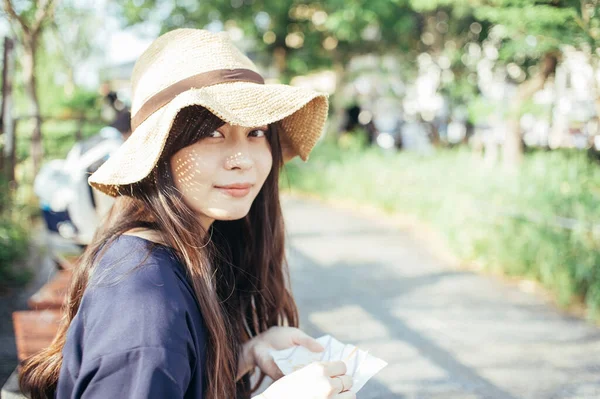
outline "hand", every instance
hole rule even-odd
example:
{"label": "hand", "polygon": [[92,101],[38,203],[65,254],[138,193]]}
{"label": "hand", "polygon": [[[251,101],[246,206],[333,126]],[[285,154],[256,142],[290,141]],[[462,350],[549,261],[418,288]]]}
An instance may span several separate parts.
{"label": "hand", "polygon": [[274,383],[261,395],[257,398],[265,399],[356,399],[355,393],[348,391],[352,385],[352,380],[351,376],[345,375],[346,371],[346,366],[344,362],[340,361],[333,362],[319,362],[313,363],[280,379]]}
{"label": "hand", "polygon": [[254,364],[260,368],[263,372],[275,381],[282,377],[283,374],[270,355],[270,350],[283,350],[297,345],[305,347],[313,352],[321,352],[325,350],[316,340],[297,328],[291,327],[282,327],[276,326],[269,329],[251,340],[251,352]]}

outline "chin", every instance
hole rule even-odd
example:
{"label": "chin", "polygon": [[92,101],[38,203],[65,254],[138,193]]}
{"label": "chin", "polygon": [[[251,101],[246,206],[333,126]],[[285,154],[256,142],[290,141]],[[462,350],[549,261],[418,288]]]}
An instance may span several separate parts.
{"label": "chin", "polygon": [[243,218],[249,213],[249,208],[245,209],[212,209],[208,212],[206,214],[212,218],[216,220],[227,221],[238,220]]}

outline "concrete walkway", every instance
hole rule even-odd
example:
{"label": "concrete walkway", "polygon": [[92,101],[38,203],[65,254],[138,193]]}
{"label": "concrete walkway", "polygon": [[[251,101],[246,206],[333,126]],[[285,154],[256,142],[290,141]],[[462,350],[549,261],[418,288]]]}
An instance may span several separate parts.
{"label": "concrete walkway", "polygon": [[288,251],[295,297],[300,308],[303,329],[315,337],[326,333],[365,349],[389,362],[389,366],[368,383],[358,395],[358,399],[379,398],[486,398],[509,399],[600,398],[600,329],[576,318],[564,315],[540,297],[526,293],[495,278],[457,270],[426,249],[426,244],[414,238],[409,231],[404,231],[383,220],[379,222],[350,211],[338,210],[316,202],[285,197],[283,202],[288,236]]}

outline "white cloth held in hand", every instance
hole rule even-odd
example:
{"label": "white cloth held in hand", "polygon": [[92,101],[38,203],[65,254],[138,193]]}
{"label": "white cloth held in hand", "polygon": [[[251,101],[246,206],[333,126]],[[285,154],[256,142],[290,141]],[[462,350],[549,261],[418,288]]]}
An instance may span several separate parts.
{"label": "white cloth held in hand", "polygon": [[353,381],[353,385],[349,390],[356,393],[366,384],[366,382],[386,366],[387,362],[371,355],[366,351],[360,349],[353,345],[341,343],[330,335],[324,335],[316,340],[325,348],[324,352],[316,353],[311,351],[304,347],[297,346],[282,350],[276,351],[271,351],[274,361],[284,374],[287,375],[308,365],[314,362],[323,361],[343,361],[347,367],[346,375],[352,376]]}

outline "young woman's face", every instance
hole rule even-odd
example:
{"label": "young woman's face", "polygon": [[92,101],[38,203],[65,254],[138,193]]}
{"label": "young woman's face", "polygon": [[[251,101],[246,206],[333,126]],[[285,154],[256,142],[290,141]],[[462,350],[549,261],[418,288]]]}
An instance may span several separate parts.
{"label": "young woman's face", "polygon": [[225,124],[206,137],[176,152],[170,161],[176,188],[182,193],[184,202],[197,213],[203,226],[207,229],[214,220],[237,220],[247,215],[253,202],[265,181],[272,167],[272,155],[267,136],[268,126],[249,128]]}

